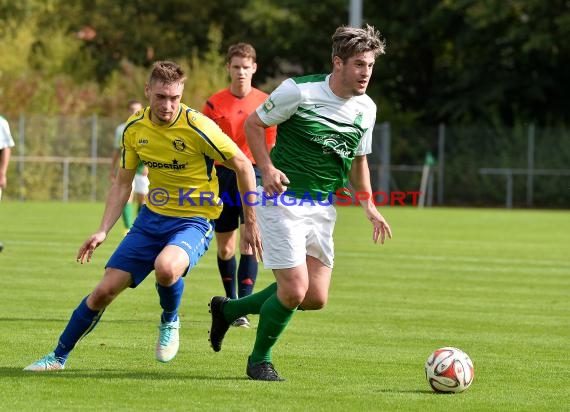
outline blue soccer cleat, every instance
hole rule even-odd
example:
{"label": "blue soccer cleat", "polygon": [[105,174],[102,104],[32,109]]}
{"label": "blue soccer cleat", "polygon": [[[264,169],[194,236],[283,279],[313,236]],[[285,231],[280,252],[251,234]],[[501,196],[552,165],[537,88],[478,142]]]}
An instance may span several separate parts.
{"label": "blue soccer cleat", "polygon": [[161,323],[159,327],[159,336],[156,347],[156,359],[161,362],[168,362],[176,356],[179,348],[179,333],[180,323],[178,318],[177,321]]}
{"label": "blue soccer cleat", "polygon": [[41,372],[45,371],[62,370],[64,369],[64,363],[54,356],[56,355],[52,352],[39,360],[31,364],[23,369],[25,371]]}

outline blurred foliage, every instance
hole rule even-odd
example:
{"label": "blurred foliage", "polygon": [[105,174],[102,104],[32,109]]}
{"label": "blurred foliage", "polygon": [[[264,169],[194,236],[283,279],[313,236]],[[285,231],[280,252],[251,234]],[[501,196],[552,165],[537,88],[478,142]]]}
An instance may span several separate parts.
{"label": "blurred foliage", "polygon": [[[196,82],[189,85],[190,104],[202,105],[201,99],[214,91],[226,80],[222,65],[227,46],[238,41],[250,41],[258,50],[259,70],[254,80],[260,88],[269,91],[288,75],[330,71],[330,37],[336,27],[348,22],[349,0],[326,0],[308,3],[304,0],[222,0],[211,2],[192,0],[164,0],[152,3],[141,0],[78,0],[71,2],[60,0],[0,0],[0,111],[14,115],[22,111],[38,112],[42,110],[83,113],[113,111],[129,96],[140,96],[146,71],[156,59],[172,59],[186,65]],[[381,2],[363,1],[363,21],[379,28],[387,40],[387,55],[379,57],[369,93],[381,108],[379,119],[401,124],[480,123],[494,127],[531,123],[555,126],[569,123],[565,101],[570,88],[570,77],[565,73],[570,62],[570,3],[566,0],[516,0],[502,1],[480,0],[385,0]],[[71,103],[58,107],[62,100],[51,87],[66,88]]]}
{"label": "blurred foliage", "polygon": [[[199,110],[209,95],[227,85],[228,77],[224,66],[226,47],[241,40],[252,43],[258,51],[258,69],[253,83],[268,93],[288,76],[330,71],[330,38],[336,27],[349,22],[349,0],[223,0],[203,2],[196,0],[163,0],[159,2],[100,0],[0,0],[0,112],[11,120],[46,116],[46,123],[27,129],[27,138],[39,155],[50,155],[53,138],[65,146],[68,139],[83,139],[80,125],[63,127],[55,119],[90,118],[97,115],[102,140],[112,135],[113,127],[126,117],[125,102],[134,98],[144,102],[144,86],[152,62],[162,59],[175,60],[189,73],[182,101]],[[494,191],[488,201],[502,201],[504,188],[499,179],[479,176],[477,167],[522,167],[525,158],[524,137],[529,124],[537,124],[537,158],[543,168],[567,168],[570,163],[567,97],[570,93],[570,1],[566,0],[387,0],[363,2],[363,22],[376,26],[387,40],[387,53],[378,59],[368,93],[379,105],[378,120],[392,123],[392,164],[422,164],[426,151],[437,152],[437,124],[448,124],[446,184],[451,193],[471,188],[461,199],[477,203],[485,190]],[[556,205],[568,204],[567,195],[560,196],[562,178],[537,177],[536,195]],[[61,164],[39,165],[35,172],[52,183],[42,188],[47,198],[60,190]],[[399,186],[415,190],[417,175],[397,178]],[[81,166],[74,171],[82,186],[89,183],[89,168]],[[101,157],[109,156],[107,142],[99,147]],[[524,184],[524,178],[515,178],[515,185]],[[26,170],[26,179],[38,179]]]}

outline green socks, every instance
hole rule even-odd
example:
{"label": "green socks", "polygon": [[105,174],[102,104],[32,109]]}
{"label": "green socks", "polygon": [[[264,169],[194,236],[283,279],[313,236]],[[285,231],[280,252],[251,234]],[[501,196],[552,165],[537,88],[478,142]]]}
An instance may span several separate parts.
{"label": "green socks", "polygon": [[132,203],[128,202],[129,203],[126,203],[123,209],[122,216],[124,225],[126,229],[130,229],[133,223],[133,216],[132,209],[133,211]]}
{"label": "green socks", "polygon": [[277,283],[273,283],[263,290],[242,298],[228,301],[224,304],[222,309],[225,319],[230,323],[242,316],[249,314],[260,314],[255,344],[250,359],[251,364],[258,364],[262,362],[271,362],[271,350],[280,334],[284,331],[295,311],[284,306],[277,297]]}
{"label": "green socks", "polygon": [[227,302],[223,305],[223,313],[226,320],[231,323],[241,317],[250,314],[259,314],[262,306],[268,298],[276,293],[277,289],[277,283],[275,282],[264,289],[260,291],[239,299],[231,300]]}
{"label": "green socks", "polygon": [[290,309],[284,306],[278,299],[276,294],[271,295],[261,307],[258,327],[255,344],[250,359],[251,364],[258,364],[262,362],[271,362],[271,351],[279,336],[284,331],[296,309]]}

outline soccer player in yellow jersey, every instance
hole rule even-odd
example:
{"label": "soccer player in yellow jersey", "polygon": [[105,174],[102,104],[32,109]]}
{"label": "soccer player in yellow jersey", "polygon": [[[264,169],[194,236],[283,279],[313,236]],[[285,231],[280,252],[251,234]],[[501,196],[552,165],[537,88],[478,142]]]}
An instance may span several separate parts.
{"label": "soccer player in yellow jersey", "polygon": [[127,287],[135,288],[154,270],[162,311],[156,354],[157,361],[168,363],[178,352],[180,324],[178,310],[184,287],[183,278],[207,250],[213,235],[212,220],[219,216],[221,209],[214,160],[235,170],[244,207],[245,225],[243,234],[246,242],[257,255],[261,250],[261,242],[252,205],[256,202],[255,178],[251,162],[228,136],[210,119],[180,102],[184,86],[185,74],[175,62],[161,61],[155,63],[144,91],[151,105],[129,117],[123,136],[120,167],[109,193],[99,229],[87,239],[79,249],[77,262],[89,262],[95,249],[106,239],[108,233],[119,218],[132,190],[132,183],[139,160],[148,167],[150,184],[147,200],[129,232],[119,245],[107,263],[103,278],[90,294],[83,299],[72,315],[53,352],[26,367],[27,371],[43,371],[63,369],[69,354],[79,340],[95,327],[106,307]]}

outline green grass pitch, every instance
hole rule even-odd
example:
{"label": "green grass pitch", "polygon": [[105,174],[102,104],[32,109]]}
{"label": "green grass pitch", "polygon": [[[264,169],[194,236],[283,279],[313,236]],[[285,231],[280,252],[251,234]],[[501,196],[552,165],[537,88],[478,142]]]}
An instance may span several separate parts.
{"label": "green grass pitch", "polygon": [[[79,245],[98,225],[104,205],[89,203],[32,203],[4,202],[0,204],[0,239],[5,246],[0,258],[0,410],[21,411],[73,410],[130,411],[460,411],[570,411],[570,212],[473,209],[449,209],[383,208],[395,235],[382,247],[371,242],[371,229],[359,207],[340,207],[335,237],[337,255],[328,305],[323,311],[297,313],[274,350],[274,363],[286,383],[249,382],[245,375],[245,363],[255,337],[255,329],[230,329],[220,353],[214,353],[208,346],[209,297],[223,293],[215,262],[215,243],[187,279],[181,312],[181,346],[178,356],[168,364],[155,362],[154,353],[160,311],[152,274],[138,289],[126,291],[108,308],[97,328],[76,347],[62,372],[41,374],[25,373],[22,368],[52,350],[73,309],[101,278],[104,264],[121,237],[120,222],[87,265],[74,262]],[[456,346],[467,352],[475,364],[475,381],[466,392],[454,395],[434,395],[425,380],[423,365],[430,352],[441,346]],[[270,271],[260,270],[257,289],[273,281]]]}

